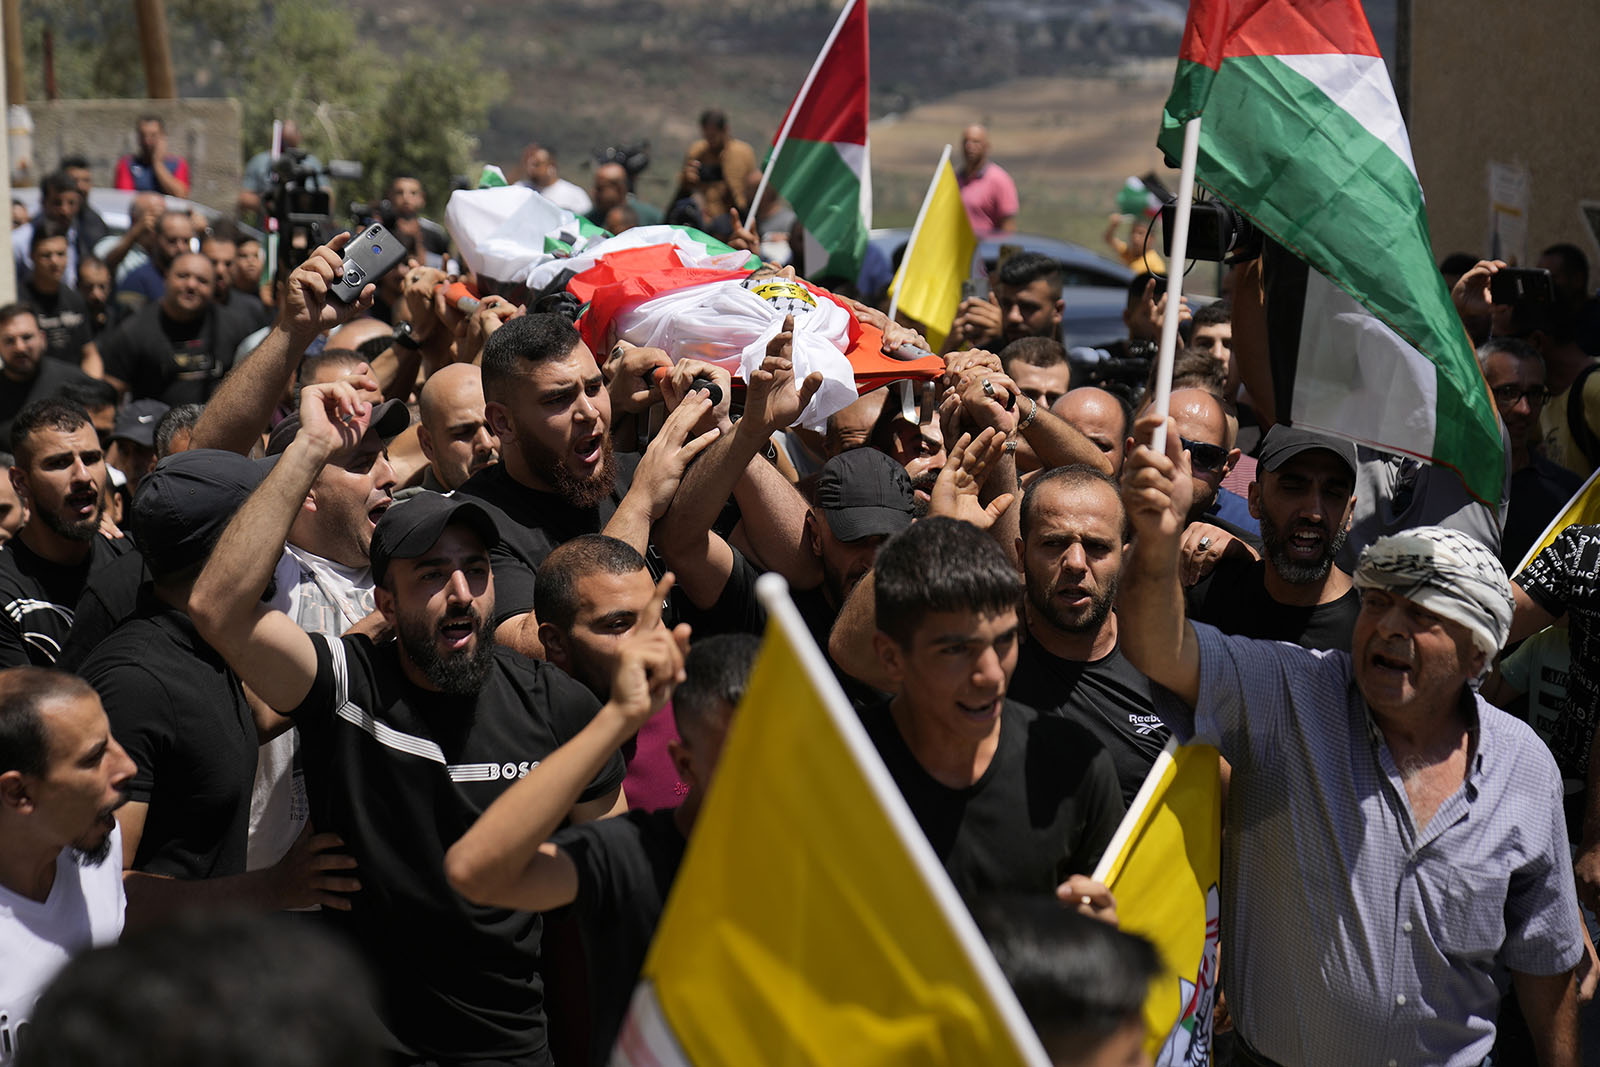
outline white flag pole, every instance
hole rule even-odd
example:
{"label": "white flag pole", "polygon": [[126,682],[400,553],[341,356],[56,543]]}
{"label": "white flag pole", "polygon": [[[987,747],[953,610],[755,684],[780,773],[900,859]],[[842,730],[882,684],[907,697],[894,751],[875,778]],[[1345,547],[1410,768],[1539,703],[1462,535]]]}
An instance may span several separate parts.
{"label": "white flag pole", "polygon": [[1197,116],[1186,122],[1169,263],[1166,308],[1158,356],[1155,397],[1153,407],[1163,418],[1162,424],[1156,428],[1151,445],[1158,452],[1164,452],[1166,445],[1165,417],[1169,414],[1171,385],[1179,321],[1179,314],[1192,204],[1201,118]]}
{"label": "white flag pole", "polygon": [[897,312],[900,286],[910,262],[940,180],[952,154],[952,144],[946,144],[929,185],[903,252],[900,263],[891,286],[891,299],[887,314],[889,321],[894,323]]}
{"label": "white flag pole", "polygon": [[860,0],[848,0],[806,77],[799,92],[791,106],[763,170],[756,192],[750,201],[749,211],[753,220],[767,187],[770,174],[778,160],[793,124],[802,107],[822,64],[828,55],[846,20]]}

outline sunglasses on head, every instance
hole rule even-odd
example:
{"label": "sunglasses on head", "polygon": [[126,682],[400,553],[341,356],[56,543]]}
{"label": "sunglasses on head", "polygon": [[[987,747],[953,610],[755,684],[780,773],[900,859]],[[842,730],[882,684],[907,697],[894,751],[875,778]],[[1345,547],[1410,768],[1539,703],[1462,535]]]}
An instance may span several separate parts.
{"label": "sunglasses on head", "polygon": [[1193,469],[1213,472],[1221,469],[1226,462],[1227,451],[1219,446],[1180,437],[1183,448],[1189,452]]}

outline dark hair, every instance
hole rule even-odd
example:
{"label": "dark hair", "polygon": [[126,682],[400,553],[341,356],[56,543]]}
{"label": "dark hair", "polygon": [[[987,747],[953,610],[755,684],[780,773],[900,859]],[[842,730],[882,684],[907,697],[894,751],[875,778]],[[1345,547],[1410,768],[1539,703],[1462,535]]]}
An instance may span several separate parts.
{"label": "dark hair", "polygon": [[1455,252],[1447,255],[1439,262],[1439,269],[1442,275],[1448,275],[1453,274],[1459,276],[1471,270],[1480,258],[1470,253],[1462,252]]}
{"label": "dark hair", "polygon": [[202,236],[202,246],[205,240],[213,240],[238,244],[240,237],[240,232],[235,221],[231,217],[224,216],[217,219],[209,224]]}
{"label": "dark hair", "polygon": [[970,902],[970,911],[1019,1003],[1051,1057],[1075,1063],[1091,1055],[1119,1029],[1141,1019],[1150,984],[1163,970],[1159,953],[1149,941],[1073,911],[1044,895],[1002,894]]}
{"label": "dark hair", "polygon": [[1552,256],[1558,259],[1564,272],[1583,278],[1583,285],[1586,290],[1589,273],[1589,259],[1577,245],[1563,242],[1551,246],[1543,250],[1541,257]]}
{"label": "dark hair", "polygon": [[[1210,394],[1221,403],[1228,404],[1225,395],[1227,377],[1224,363],[1208,353],[1182,347],[1174,357],[1171,390],[1175,391],[1185,388],[1199,389]],[[1159,361],[1152,361],[1145,388],[1146,397],[1154,396],[1159,366]]]}
{"label": "dark hair", "polygon": [[875,569],[875,609],[878,628],[907,649],[921,621],[932,612],[999,612],[1017,607],[1023,590],[1018,572],[991,538],[970,524],[946,517],[930,517],[917,522],[887,542],[878,554]]}
{"label": "dark hair", "polygon": [[21,303],[13,303],[0,307],[0,328],[8,325],[12,320],[24,314],[34,317],[37,328],[38,320],[38,313],[29,305]]}
{"label": "dark hair", "polygon": [[[319,369],[330,364],[354,369],[359,363],[367,361],[360,352],[354,349],[335,347],[325,348],[316,354],[304,356],[297,371],[295,383],[297,394]],[[379,336],[378,340],[384,340],[386,349],[391,342],[388,338]]]}
{"label": "dark hair", "polygon": [[14,770],[39,777],[48,771],[49,742],[40,709],[51,700],[94,694],[94,690],[79,678],[60,670],[29,666],[23,666],[0,671],[0,774]]}
{"label": "dark hair", "polygon": [[481,366],[485,399],[505,403],[510,399],[506,392],[511,382],[523,374],[528,366],[565,356],[583,342],[581,336],[571,322],[557,313],[536,313],[508,320],[491,335],[483,350]]}
{"label": "dark hair", "polygon": [[[615,206],[608,212],[607,216],[614,212],[620,213],[622,222],[626,224],[618,229],[625,229],[639,226],[639,216],[637,211],[630,203],[624,202]],[[601,219],[603,224],[606,219]]]}
{"label": "dark hair", "polygon": [[1202,306],[1195,311],[1190,321],[1191,337],[1193,330],[1205,326],[1227,324],[1231,323],[1231,302],[1224,299],[1218,299]]}
{"label": "dark hair", "polygon": [[108,406],[117,408],[120,397],[115,387],[100,378],[75,381],[61,387],[56,394],[58,398],[72,402],[82,407],[86,412]]}
{"label": "dark hair", "polygon": [[1004,285],[1010,288],[1019,289],[1041,279],[1047,280],[1053,293],[1058,296],[1062,287],[1063,277],[1060,261],[1052,257],[1038,252],[1018,252],[1005,260],[998,268],[994,279],[996,284]]}
{"label": "dark hair", "polygon": [[75,179],[63,169],[59,169],[46,175],[40,182],[41,195],[46,198],[55,193],[68,192],[81,195],[79,188]]}
{"label": "dark hair", "polygon": [[73,154],[65,156],[60,160],[59,169],[63,170],[78,169],[92,169],[88,160],[85,156]]}
{"label": "dark hair", "polygon": [[1040,336],[1019,338],[1007,345],[997,354],[1003,368],[1015,359],[1026,365],[1044,368],[1054,367],[1066,362],[1068,357],[1064,346],[1054,338]]}
{"label": "dark hair", "polygon": [[28,403],[17,415],[12,424],[12,447],[20,466],[26,468],[31,461],[32,437],[41,430],[47,429],[71,433],[85,426],[92,426],[92,420],[81,405],[72,401],[56,397],[49,397]]}
{"label": "dark hair", "polygon": [[188,430],[192,432],[204,410],[204,405],[199,403],[188,403],[173,407],[161,416],[155,425],[154,436],[155,449],[158,460],[165,458],[173,453],[172,444],[179,431]]}
{"label": "dark hair", "polygon": [[1064,489],[1071,489],[1091,484],[1102,484],[1110,489],[1117,504],[1117,525],[1119,530],[1123,529],[1125,515],[1118,483],[1110,476],[1095,468],[1082,464],[1074,464],[1051,469],[1036,476],[1024,492],[1019,512],[1019,535],[1025,544],[1038,507],[1038,496],[1048,488],[1058,486]]}
{"label": "dark hair", "polygon": [[118,943],[89,950],[67,964],[38,1001],[17,1061],[19,1067],[57,1067],[106,1062],[108,1048],[122,1067],[215,1064],[252,1067],[294,1063],[303,1067],[379,1067],[382,1034],[371,1012],[372,978],[352,951],[327,932],[287,916],[189,915],[172,923],[126,935]]}
{"label": "dark hair", "polygon": [[136,126],[154,122],[164,131],[165,127],[164,121],[159,115],[148,113],[139,115],[136,121]]}
{"label": "dark hair", "polygon": [[540,623],[550,623],[563,632],[571,629],[577,614],[577,585],[580,578],[591,573],[629,575],[646,568],[646,561],[631,544],[602,534],[587,534],[565,542],[550,553],[539,567],[536,574],[534,615]]}
{"label": "dark hair", "polygon": [[110,274],[110,269],[104,260],[96,256],[86,256],[80,260],[78,268],[78,274],[81,281],[85,268],[93,265],[105,270]]}
{"label": "dark hair", "polygon": [[685,679],[674,690],[672,700],[674,720],[679,736],[691,745],[729,709],[736,707],[743,698],[750,674],[761,647],[761,640],[753,634],[730,633],[703,638],[692,645],[684,661]]}
{"label": "dark hair", "polygon": [[727,117],[723,111],[714,108],[703,111],[700,116],[699,123],[702,128],[708,127],[718,130],[725,130],[728,125]]}
{"label": "dark hair", "polygon": [[39,245],[45,241],[58,238],[65,240],[69,238],[70,231],[68,226],[56,220],[48,218],[42,218],[34,226],[30,236],[29,247],[30,254],[34,254]]}

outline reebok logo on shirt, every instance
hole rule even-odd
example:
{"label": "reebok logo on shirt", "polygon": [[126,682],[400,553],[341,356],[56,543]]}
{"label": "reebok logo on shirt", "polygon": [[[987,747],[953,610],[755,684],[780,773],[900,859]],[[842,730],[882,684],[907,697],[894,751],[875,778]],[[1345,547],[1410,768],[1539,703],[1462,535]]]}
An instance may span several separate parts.
{"label": "reebok logo on shirt", "polygon": [[1147,736],[1165,729],[1165,724],[1159,716],[1130,714],[1128,718],[1129,722],[1139,735]]}

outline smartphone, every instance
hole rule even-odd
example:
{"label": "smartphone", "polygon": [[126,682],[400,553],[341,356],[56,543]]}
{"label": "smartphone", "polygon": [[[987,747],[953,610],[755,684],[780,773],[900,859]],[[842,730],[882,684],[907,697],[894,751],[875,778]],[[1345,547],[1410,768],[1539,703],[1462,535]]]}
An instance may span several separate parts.
{"label": "smartphone", "polygon": [[1502,268],[1490,277],[1491,302],[1496,305],[1521,306],[1540,304],[1550,304],[1554,302],[1553,284],[1549,270],[1534,268]]}
{"label": "smartphone", "polygon": [[339,277],[329,289],[333,297],[345,303],[355,303],[367,283],[376,283],[379,278],[404,259],[406,251],[402,242],[378,222],[370,225],[346,245]]}
{"label": "smartphone", "polygon": [[963,301],[974,298],[987,301],[990,293],[989,279],[985,274],[962,281],[961,287],[961,297]]}

